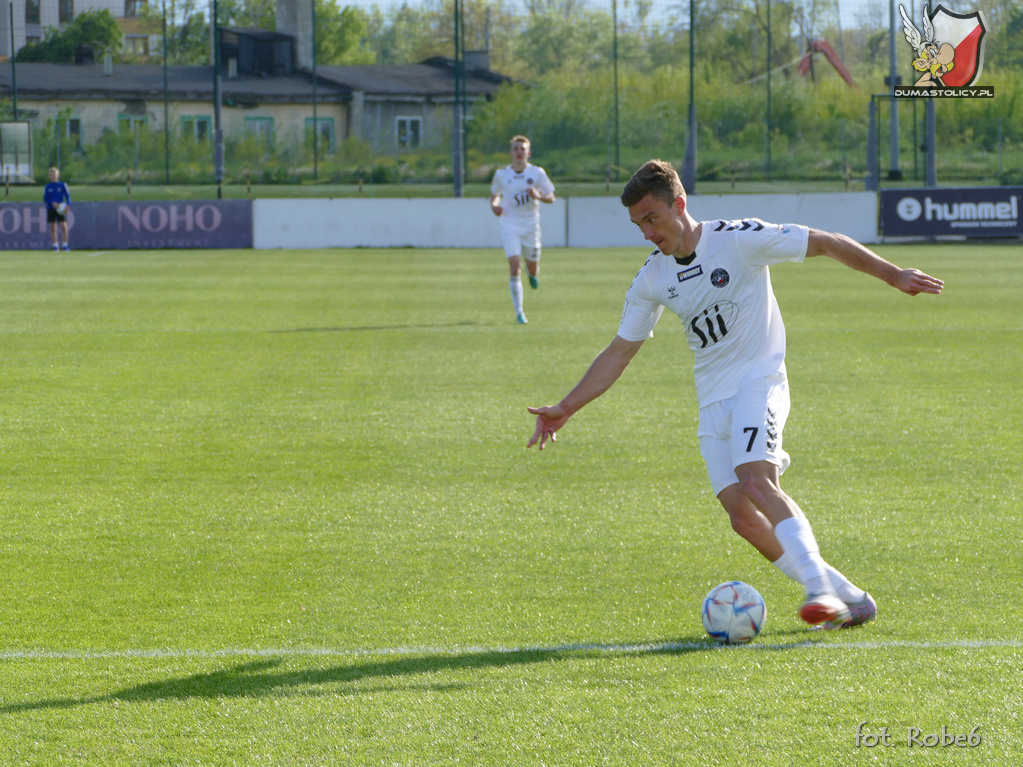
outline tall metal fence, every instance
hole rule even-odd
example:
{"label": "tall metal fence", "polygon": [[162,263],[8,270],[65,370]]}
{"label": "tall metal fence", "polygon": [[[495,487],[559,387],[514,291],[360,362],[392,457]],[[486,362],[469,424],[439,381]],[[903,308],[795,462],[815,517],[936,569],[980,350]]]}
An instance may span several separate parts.
{"label": "tall metal fence", "polygon": [[[721,5],[705,0],[632,3],[522,0],[481,16],[469,9],[460,25],[446,20],[450,5],[438,1],[433,7],[437,55],[454,55],[453,29],[467,36],[461,48],[488,50],[491,69],[515,79],[491,100],[472,104],[464,128],[464,179],[483,182],[507,156],[507,139],[519,132],[532,137],[535,158],[562,182],[605,182],[621,178],[644,160],[656,155],[682,165],[688,152],[695,168],[695,184],[715,189],[786,181],[837,188],[863,188],[872,173],[880,182],[925,183],[927,149],[934,152],[939,183],[1019,184],[1023,178],[1023,102],[1014,97],[1023,85],[1023,57],[1013,54],[1010,19],[1023,20],[1018,0],[988,10],[985,66],[979,82],[994,88],[994,98],[948,98],[936,100],[936,126],[930,148],[921,101],[889,99],[893,81],[912,82],[914,54],[901,19],[892,27],[888,4],[861,4],[852,15],[835,1],[802,6],[782,0],[743,0]],[[49,165],[61,166],[63,177],[78,184],[214,184],[213,106],[178,106],[172,121],[146,119],[146,110],[162,110],[163,94],[155,93],[146,105],[126,100],[105,109],[67,109],[50,115],[21,100],[31,123],[35,179],[42,180]],[[224,137],[227,184],[290,184],[314,181],[339,184],[448,183],[452,181],[454,130],[422,144],[408,127],[382,126],[381,131],[405,131],[416,140],[391,137],[383,144],[348,137],[339,123],[326,131],[312,104],[297,105],[297,125],[268,139],[265,120],[246,119]],[[375,35],[394,30],[394,11],[382,15]],[[871,104],[876,105],[876,146],[870,146]],[[909,2],[906,15],[918,20],[925,9]],[[948,2],[965,14],[973,7],[964,2]],[[691,136],[689,112],[695,113],[696,137]]]}

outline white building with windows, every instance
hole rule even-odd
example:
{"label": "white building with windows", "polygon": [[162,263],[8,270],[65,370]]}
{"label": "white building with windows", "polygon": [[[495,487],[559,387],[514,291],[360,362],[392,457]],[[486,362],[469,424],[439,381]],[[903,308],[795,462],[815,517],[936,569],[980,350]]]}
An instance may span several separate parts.
{"label": "white building with windows", "polygon": [[[315,126],[328,153],[349,136],[368,142],[375,152],[387,156],[421,148],[436,148],[449,140],[453,115],[453,69],[450,59],[434,59],[415,65],[320,68],[315,91],[310,73],[297,68],[289,74],[256,74],[222,68],[222,126],[226,135],[255,134],[271,145],[281,141],[293,141]],[[203,142],[212,138],[215,117],[213,66],[170,66],[166,72],[160,65],[18,63],[17,68],[17,117],[39,127],[56,120],[69,150],[94,143],[106,131],[171,130]],[[470,103],[491,98],[504,79],[492,72],[470,72],[467,87]],[[0,98],[11,98],[14,84],[11,65],[0,66]]]}
{"label": "white building with windows", "polygon": [[138,16],[148,0],[9,0],[0,6],[0,59],[7,59],[27,44],[42,41],[48,28],[62,26],[71,22],[77,14],[88,11],[107,10],[118,22],[124,34],[124,53],[146,55],[159,46],[159,38],[141,32],[137,23]]}
{"label": "white building with windows", "polygon": [[[317,66],[314,87],[311,63],[311,32],[298,17],[284,13],[292,4],[279,3],[277,31],[221,27],[220,34],[222,125],[225,135],[254,134],[271,145],[279,141],[295,141],[314,127],[329,153],[348,137],[366,141],[378,154],[395,154],[421,148],[436,148],[449,141],[453,122],[455,68],[452,60],[441,56],[411,65]],[[215,109],[213,66],[168,66],[97,61],[74,64],[20,63],[0,68],[0,98],[12,98],[16,86],[18,118],[38,126],[57,121],[60,136],[72,149],[93,143],[106,131],[172,130],[202,142],[212,138]],[[146,0],[9,0],[13,7],[16,49],[77,13],[105,8],[116,14],[137,14]],[[464,88],[470,116],[474,102],[492,99],[499,87],[511,79],[491,71],[486,52],[466,52]],[[10,14],[0,13],[0,52],[10,49]],[[126,46],[140,54],[159,49],[160,42],[134,41],[126,33]],[[119,16],[122,29],[130,29],[133,16]],[[293,0],[301,5],[312,0]]]}

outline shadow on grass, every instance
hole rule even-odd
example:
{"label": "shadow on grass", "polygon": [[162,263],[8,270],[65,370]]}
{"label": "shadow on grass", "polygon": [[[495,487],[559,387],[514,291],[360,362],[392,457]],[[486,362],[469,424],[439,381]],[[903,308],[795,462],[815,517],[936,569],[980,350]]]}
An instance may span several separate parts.
{"label": "shadow on grass", "polygon": [[[640,645],[590,645],[552,649],[484,650],[450,654],[444,653],[395,657],[374,661],[359,661],[317,669],[287,670],[279,668],[288,659],[282,655],[236,665],[225,669],[183,677],[143,683],[103,695],[57,698],[0,705],[0,714],[50,709],[67,709],[85,705],[116,701],[135,702],[218,698],[222,697],[253,698],[294,694],[316,695],[318,686],[357,683],[368,680],[404,682],[403,689],[409,689],[408,680],[415,680],[410,686],[433,691],[458,689],[466,685],[447,681],[430,679],[429,675],[453,671],[499,668],[575,660],[596,657],[665,654],[679,655],[717,650],[714,644],[701,637]],[[359,694],[393,688],[360,686],[349,690],[332,690],[330,694]]]}
{"label": "shadow on grass", "polygon": [[273,334],[322,333],[336,333],[384,331],[429,330],[449,328],[470,327],[484,327],[485,323],[467,320],[455,322],[441,323],[415,323],[367,326],[335,327],[304,327],[284,329],[266,331]]}

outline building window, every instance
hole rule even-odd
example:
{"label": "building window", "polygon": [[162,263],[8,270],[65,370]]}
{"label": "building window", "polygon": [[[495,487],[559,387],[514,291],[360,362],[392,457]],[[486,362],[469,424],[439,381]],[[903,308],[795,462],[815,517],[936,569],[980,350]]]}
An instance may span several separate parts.
{"label": "building window", "polygon": [[[319,142],[318,146],[330,152],[335,151],[335,143],[334,122],[333,118],[316,118],[316,132]],[[314,126],[313,118],[306,118],[305,124],[307,135],[313,130]]]}
{"label": "building window", "polygon": [[26,0],[25,11],[25,20],[26,24],[40,24],[40,0]]}
{"label": "building window", "polygon": [[74,19],[74,4],[73,0],[59,0],[59,24],[68,24]]}
{"label": "building window", "polygon": [[149,52],[149,40],[148,36],[136,35],[124,35],[124,51],[126,55],[148,56]]}
{"label": "building window", "polygon": [[395,131],[397,143],[399,149],[414,149],[421,147],[422,137],[422,117],[397,117]]}
{"label": "building window", "polygon": [[147,120],[145,115],[118,114],[118,126],[121,133],[135,133],[144,128],[146,125]]}
{"label": "building window", "polygon": [[59,117],[55,119],[56,127],[56,132],[58,143],[68,142],[74,150],[82,150],[81,137],[81,118]]}
{"label": "building window", "polygon": [[273,147],[274,125],[273,117],[246,117],[244,122],[246,130],[251,133],[262,139],[268,147]]}
{"label": "building window", "polygon": [[147,5],[147,0],[125,0],[125,11],[124,13],[125,17],[135,17],[140,15]]}
{"label": "building window", "polygon": [[181,118],[182,135],[193,137],[198,143],[209,139],[211,135],[211,118],[207,116],[186,116]]}
{"label": "building window", "polygon": [[70,118],[67,122],[67,137],[75,149],[80,150],[82,149],[81,133],[81,119],[77,118]]}

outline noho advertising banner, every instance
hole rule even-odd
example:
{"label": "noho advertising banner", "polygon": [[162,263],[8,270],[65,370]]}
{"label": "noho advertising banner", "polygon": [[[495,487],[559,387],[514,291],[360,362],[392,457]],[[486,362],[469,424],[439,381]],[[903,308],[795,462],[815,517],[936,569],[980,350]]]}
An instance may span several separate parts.
{"label": "noho advertising banner", "polygon": [[1006,237],[1023,236],[1023,224],[1020,217],[1023,186],[1007,187],[885,189],[881,191],[881,229],[884,237],[953,235],[971,237]]}
{"label": "noho advertising banner", "polygon": [[[113,249],[244,248],[253,247],[252,200],[170,201],[154,201],[83,202],[73,203],[66,216],[69,229],[69,241],[72,249]],[[0,250],[49,250],[52,246],[46,206],[41,203],[0,203]]]}

